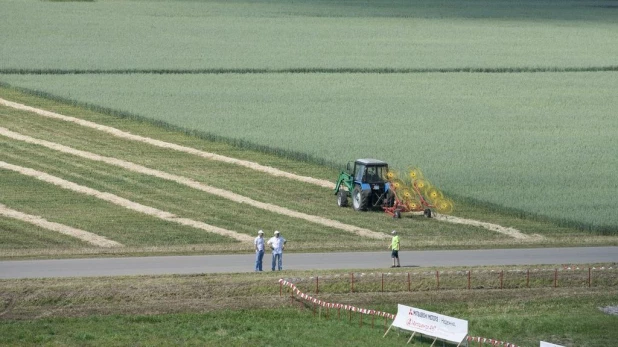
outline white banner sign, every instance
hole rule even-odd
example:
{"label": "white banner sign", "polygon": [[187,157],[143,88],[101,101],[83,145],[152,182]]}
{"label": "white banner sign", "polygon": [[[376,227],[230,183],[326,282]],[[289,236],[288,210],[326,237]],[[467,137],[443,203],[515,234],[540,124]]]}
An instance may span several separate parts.
{"label": "white banner sign", "polygon": [[468,321],[446,316],[436,313],[402,305],[399,304],[397,314],[393,323],[393,326],[403,329],[431,336],[447,341],[459,343],[465,339],[468,334]]}
{"label": "white banner sign", "polygon": [[555,344],[542,341],[540,343],[540,347],[565,347],[560,345]]}

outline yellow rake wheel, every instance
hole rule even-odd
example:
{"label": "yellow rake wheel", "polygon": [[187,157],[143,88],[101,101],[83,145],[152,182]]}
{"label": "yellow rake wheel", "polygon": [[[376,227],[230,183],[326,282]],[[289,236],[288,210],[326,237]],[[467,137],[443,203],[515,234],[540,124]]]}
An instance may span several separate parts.
{"label": "yellow rake wheel", "polygon": [[399,179],[394,179],[391,183],[391,187],[396,191],[405,188],[405,185],[403,181]]}
{"label": "yellow rake wheel", "polygon": [[398,174],[394,171],[390,170],[388,170],[386,174],[386,180],[391,181],[392,181],[398,178]]}
{"label": "yellow rake wheel", "polygon": [[410,189],[406,187],[401,190],[401,199],[405,201],[408,201],[414,198],[414,196]]}
{"label": "yellow rake wheel", "polygon": [[433,203],[437,202],[438,200],[443,199],[443,195],[441,191],[434,187],[429,189],[426,192],[426,196],[429,201]]}
{"label": "yellow rake wheel", "polygon": [[408,174],[408,175],[412,182],[417,181],[415,180],[423,179],[424,176],[420,170],[421,169],[415,168],[410,168]]}
{"label": "yellow rake wheel", "polygon": [[414,182],[415,187],[424,193],[426,191],[431,188],[431,186],[429,182],[423,179],[419,179],[415,181]]}
{"label": "yellow rake wheel", "polygon": [[446,214],[448,214],[452,212],[454,207],[453,205],[453,201],[449,199],[440,199],[436,204],[436,210],[441,213]]}
{"label": "yellow rake wheel", "polygon": [[407,207],[409,211],[421,211],[422,209],[421,203],[415,200],[412,200],[407,203],[406,206]]}

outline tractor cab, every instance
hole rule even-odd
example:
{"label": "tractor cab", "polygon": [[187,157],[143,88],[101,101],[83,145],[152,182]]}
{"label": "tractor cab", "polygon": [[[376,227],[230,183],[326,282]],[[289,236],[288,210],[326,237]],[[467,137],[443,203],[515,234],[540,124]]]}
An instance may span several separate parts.
{"label": "tractor cab", "polygon": [[388,170],[388,165],[387,163],[372,159],[360,159],[356,161],[355,160],[353,170],[349,170],[352,163],[348,163],[348,171],[352,172],[354,177],[354,181],[361,184],[364,183],[386,183],[386,174]]}
{"label": "tractor cab", "polygon": [[347,164],[346,171],[341,173],[336,184],[335,192],[338,196],[338,205],[342,207],[347,206],[349,196],[352,196],[352,205],[355,210],[365,210],[378,207],[382,207],[388,195],[389,187],[386,177],[388,170],[388,163],[374,159],[359,159]]}

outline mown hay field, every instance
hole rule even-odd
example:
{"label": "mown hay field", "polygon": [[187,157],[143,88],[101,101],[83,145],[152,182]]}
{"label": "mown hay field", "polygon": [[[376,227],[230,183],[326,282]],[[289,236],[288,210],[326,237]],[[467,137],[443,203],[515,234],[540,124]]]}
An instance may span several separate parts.
{"label": "mown hay field", "polygon": [[549,73],[513,74],[348,74],[134,75],[3,75],[3,80],[11,84],[81,102],[106,107],[212,136],[271,149],[275,153],[295,152],[337,164],[360,157],[376,157],[388,161],[397,169],[412,164],[421,167],[431,181],[448,193],[489,203],[500,209],[521,211],[529,216],[544,216],[574,226],[596,229],[616,230],[618,215],[612,212],[618,204],[616,195],[618,180],[611,169],[618,167],[618,122],[612,111],[618,108],[614,87],[618,84],[618,72],[589,72]]}
{"label": "mown hay field", "polygon": [[[411,215],[401,219],[394,219],[380,211],[362,213],[338,207],[331,188],[280,177],[235,164],[222,162],[121,137],[82,125],[0,105],[0,157],[2,184],[0,203],[16,211],[96,234],[119,243],[123,247],[107,248],[96,247],[13,218],[2,219],[2,252],[5,257],[42,256],[65,256],[73,254],[130,254],[250,251],[253,243],[218,234],[157,216],[168,214],[232,231],[249,239],[260,229],[268,231],[280,230],[289,240],[288,251],[296,252],[349,250],[383,250],[389,230],[397,229],[405,240],[406,249],[501,247],[552,245],[604,245],[617,243],[616,238],[559,226],[550,222],[525,219],[511,214],[497,213],[465,203],[459,204],[453,216],[491,223],[518,230],[519,236],[470,225],[449,223],[438,219]],[[121,131],[228,157],[248,160],[299,175],[327,181],[338,172],[331,168],[231,146],[220,142],[213,142],[132,119],[115,117],[1,88],[0,97],[86,120]],[[234,195],[218,195],[198,187],[215,188]],[[114,196],[116,200],[109,200],[109,196],[86,194],[88,189]],[[116,201],[120,199],[141,205],[139,210]],[[14,168],[35,170],[36,175],[28,175]],[[145,207],[159,210],[156,214],[146,213]],[[365,236],[359,229],[382,237]],[[66,186],[66,182],[78,185],[74,190]],[[44,174],[56,181],[38,179]]]}
{"label": "mown hay field", "polygon": [[[32,106],[39,104],[74,115],[185,142],[192,146],[214,148],[314,177],[334,181],[339,166],[358,157],[378,157],[401,169],[411,164],[421,167],[432,182],[456,199],[456,214],[517,228],[537,244],[603,243],[602,238],[575,229],[613,233],[617,227],[615,188],[616,147],[615,90],[617,72],[613,62],[616,47],[611,8],[604,2],[459,2],[437,7],[430,2],[401,3],[393,1],[363,2],[187,2],[43,1],[32,4],[19,0],[2,2],[2,42],[0,82],[15,89],[4,89],[3,94]],[[277,179],[235,167],[208,164],[208,172],[191,156],[122,141],[74,126],[3,107],[2,126],[26,135],[182,176],[252,199],[373,231],[413,228],[417,236],[415,247],[463,247],[512,244],[509,238],[480,228],[409,219],[396,222],[381,214],[360,214],[335,208],[329,190]],[[159,178],[148,177],[18,140],[3,138],[3,161],[34,170],[167,213],[250,236],[258,229],[288,229],[304,250],[319,248],[320,235],[336,235],[349,249],[375,249],[379,243],[327,226],[291,218],[217,197],[204,200],[202,193]],[[132,212],[119,220],[136,232],[126,233],[105,216],[119,216],[118,207],[91,215],[59,206],[94,206],[91,211],[101,211],[110,204],[64,191],[18,173],[3,171],[3,203],[13,208],[87,230],[96,230],[128,247],[209,245],[219,252],[229,239],[185,230],[186,225],[177,226],[178,237],[147,234],[169,229],[169,219],[162,224]],[[150,122],[219,142],[202,141],[145,125]],[[21,94],[17,90],[100,111],[93,112]],[[29,229],[12,220],[6,228]],[[29,23],[26,30],[17,30],[16,21]],[[144,228],[144,219],[159,226]],[[15,239],[7,244],[29,244]]]}
{"label": "mown hay field", "polygon": [[618,28],[615,9],[609,1],[536,2],[470,1],[437,4],[427,1],[327,2],[312,1],[222,2],[44,1],[33,3],[15,0],[0,3],[0,31],[11,34],[1,37],[0,82],[32,92],[192,131],[204,136],[338,167],[358,157],[378,157],[401,169],[413,164],[424,169],[429,179],[452,196],[528,217],[547,218],[562,225],[613,233],[618,225],[615,193],[618,183],[612,169],[618,166],[616,104]]}

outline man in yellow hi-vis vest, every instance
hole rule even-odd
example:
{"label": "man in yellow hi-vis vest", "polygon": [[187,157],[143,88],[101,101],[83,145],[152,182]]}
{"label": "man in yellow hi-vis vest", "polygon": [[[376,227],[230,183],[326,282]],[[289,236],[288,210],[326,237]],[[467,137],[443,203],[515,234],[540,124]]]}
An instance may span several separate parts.
{"label": "man in yellow hi-vis vest", "polygon": [[399,238],[397,234],[397,231],[394,230],[390,233],[394,236],[392,236],[391,244],[389,245],[389,249],[391,249],[391,256],[393,263],[394,264],[390,267],[400,267],[399,255],[398,254],[400,247],[400,243]]}

